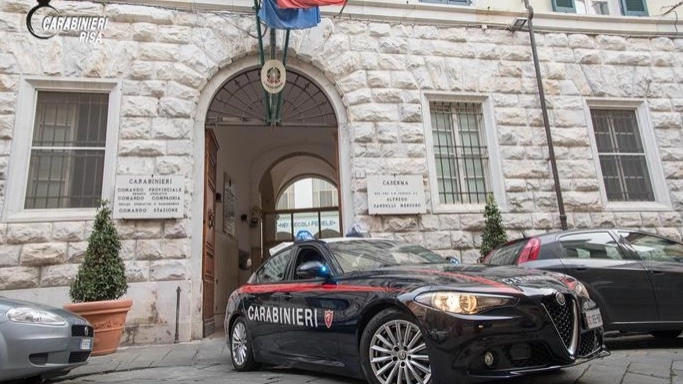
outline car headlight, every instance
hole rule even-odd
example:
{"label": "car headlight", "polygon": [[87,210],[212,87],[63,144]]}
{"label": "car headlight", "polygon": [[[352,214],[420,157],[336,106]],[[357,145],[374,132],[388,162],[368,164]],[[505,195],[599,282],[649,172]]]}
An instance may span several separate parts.
{"label": "car headlight", "polygon": [[512,297],[505,296],[476,294],[457,292],[442,291],[444,292],[430,292],[422,294],[416,297],[415,301],[433,308],[447,312],[459,314],[475,314],[491,308],[497,307],[508,306],[516,303],[517,299]]}
{"label": "car headlight", "polygon": [[583,298],[590,299],[588,291],[586,287],[580,282],[576,281],[576,283],[573,289],[574,293],[578,296]]}
{"label": "car headlight", "polygon": [[6,315],[9,321],[21,323],[27,323],[56,326],[65,325],[66,321],[60,316],[51,312],[34,308],[26,307],[17,307],[9,310]]}

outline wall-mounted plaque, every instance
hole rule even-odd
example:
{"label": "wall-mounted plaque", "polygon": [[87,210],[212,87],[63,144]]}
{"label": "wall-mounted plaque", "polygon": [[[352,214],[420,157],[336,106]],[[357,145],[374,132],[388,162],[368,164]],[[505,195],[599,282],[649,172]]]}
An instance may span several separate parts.
{"label": "wall-mounted plaque", "polygon": [[422,175],[400,175],[396,176],[388,175],[369,175],[367,179],[368,203],[369,214],[373,215],[398,214],[418,214],[426,212],[423,181]]}
{"label": "wall-mounted plaque", "polygon": [[159,219],[182,218],[184,206],[184,176],[129,175],[117,175],[116,180],[113,213],[113,219]]}

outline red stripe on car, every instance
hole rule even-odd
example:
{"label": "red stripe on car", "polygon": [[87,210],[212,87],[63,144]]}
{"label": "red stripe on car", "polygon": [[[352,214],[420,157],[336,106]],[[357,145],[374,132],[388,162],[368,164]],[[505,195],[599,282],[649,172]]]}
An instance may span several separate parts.
{"label": "red stripe on car", "polygon": [[270,284],[246,285],[238,289],[239,293],[253,294],[264,293],[287,292],[327,291],[332,292],[373,292],[390,291],[390,288],[368,286],[346,285],[311,283],[295,283],[291,284]]}

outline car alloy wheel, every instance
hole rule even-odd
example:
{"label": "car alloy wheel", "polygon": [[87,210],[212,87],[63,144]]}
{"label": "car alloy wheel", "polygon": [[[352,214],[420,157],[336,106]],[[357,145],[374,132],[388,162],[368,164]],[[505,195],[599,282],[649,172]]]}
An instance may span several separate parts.
{"label": "car alloy wheel", "polygon": [[379,383],[386,384],[422,384],[430,382],[431,374],[431,368],[426,345],[421,332],[417,325],[410,320],[401,318],[386,321],[374,330],[368,348],[368,357],[372,373]]}
{"label": "car alloy wheel", "polygon": [[234,368],[238,371],[249,371],[257,368],[258,366],[254,358],[252,350],[250,348],[249,338],[247,328],[244,319],[240,317],[235,321],[230,334],[230,345],[231,357]]}
{"label": "car alloy wheel", "polygon": [[238,322],[233,329],[232,335],[231,352],[232,352],[234,361],[239,365],[243,365],[246,361],[247,354],[248,350],[248,342],[246,336],[246,327],[242,322]]}

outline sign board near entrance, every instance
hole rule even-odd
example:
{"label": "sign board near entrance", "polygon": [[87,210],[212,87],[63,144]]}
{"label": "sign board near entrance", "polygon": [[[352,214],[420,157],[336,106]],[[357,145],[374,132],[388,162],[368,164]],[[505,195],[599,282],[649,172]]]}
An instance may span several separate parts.
{"label": "sign board near entrance", "polygon": [[399,176],[385,175],[369,175],[367,179],[368,202],[369,214],[374,215],[401,214],[418,214],[426,212],[424,192],[423,179],[421,175],[403,175]]}
{"label": "sign board near entrance", "polygon": [[113,215],[114,219],[163,219],[182,218],[184,205],[184,176],[117,175],[116,180]]}

